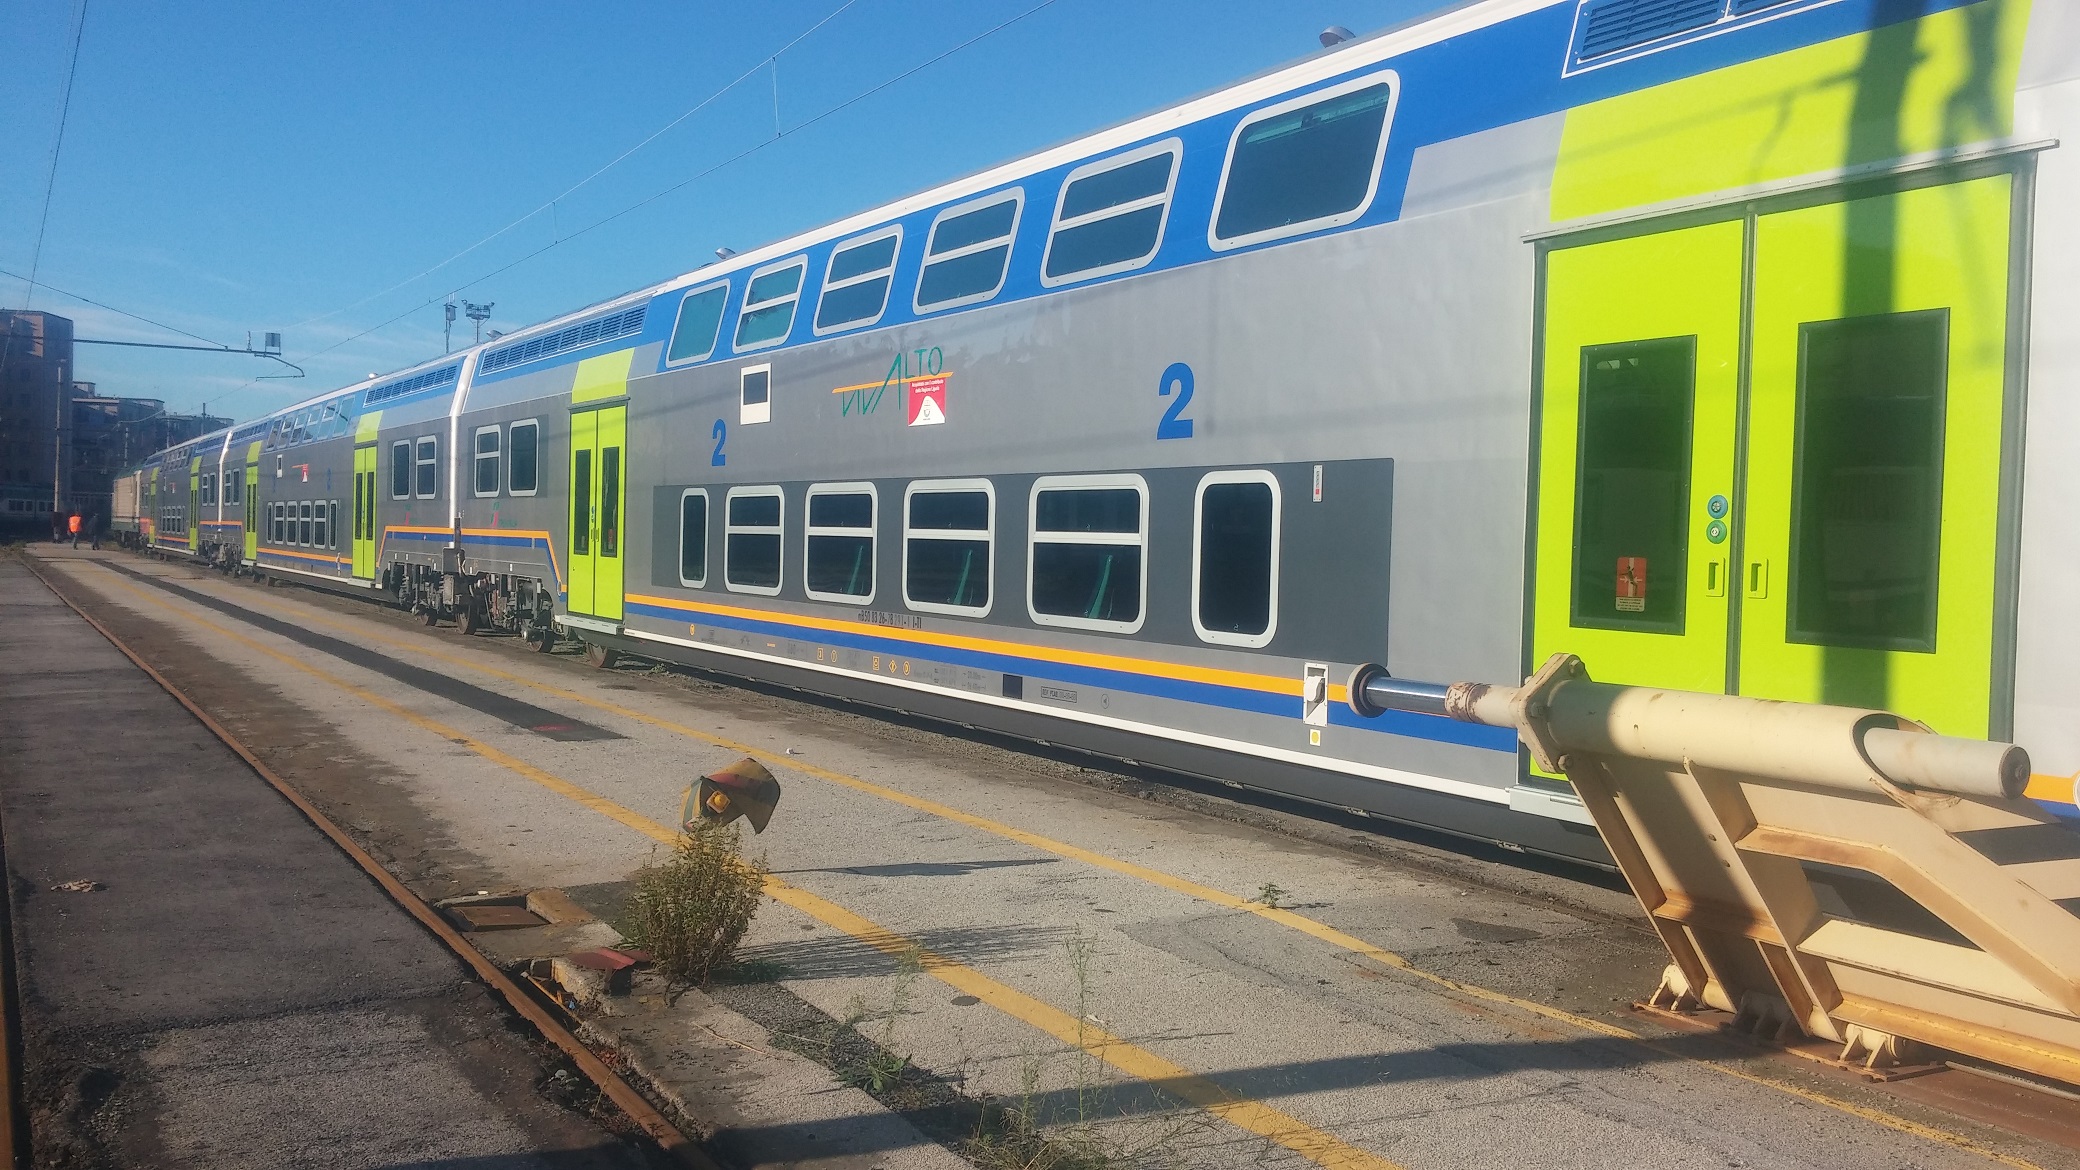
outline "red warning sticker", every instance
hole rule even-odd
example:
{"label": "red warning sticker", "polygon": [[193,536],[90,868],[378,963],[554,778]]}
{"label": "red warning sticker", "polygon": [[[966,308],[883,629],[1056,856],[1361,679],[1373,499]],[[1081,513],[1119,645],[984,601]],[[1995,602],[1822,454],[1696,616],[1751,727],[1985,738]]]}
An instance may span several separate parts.
{"label": "red warning sticker", "polygon": [[1644,612],[1647,587],[1647,557],[1617,557],[1616,567],[1615,606],[1619,612]]}
{"label": "red warning sticker", "polygon": [[912,380],[908,386],[908,413],[907,425],[912,427],[942,424],[946,422],[946,377]]}

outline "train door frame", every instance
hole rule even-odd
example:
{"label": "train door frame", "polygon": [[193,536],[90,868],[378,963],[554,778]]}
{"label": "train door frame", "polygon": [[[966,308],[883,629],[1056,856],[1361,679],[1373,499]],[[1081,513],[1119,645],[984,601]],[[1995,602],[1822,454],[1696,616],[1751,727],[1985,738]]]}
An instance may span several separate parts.
{"label": "train door frame", "polygon": [[569,580],[566,610],[573,615],[618,623],[624,616],[628,463],[627,399],[574,405],[570,415]]}
{"label": "train door frame", "polygon": [[353,450],[353,490],[351,544],[351,573],[354,578],[372,581],[375,576],[377,528],[378,453],[381,445],[374,441],[357,444]]}
{"label": "train door frame", "polygon": [[[1570,311],[1553,301],[1566,287],[1567,253],[1731,222],[1742,230],[1740,395],[1733,451],[1735,485],[1724,510],[1726,557],[1742,570],[1727,581],[1728,653],[1723,685],[1684,688],[1895,709],[1954,735],[2005,737],[2012,728],[2030,228],[2036,146],[2026,145],[1959,163],[1947,159],[1900,167],[1856,181],[1806,185],[1663,216],[1570,225],[1530,238],[1538,248],[1525,621],[1526,669],[1554,649],[1572,649],[1609,681],[1681,687],[1673,672],[1643,667],[1650,649],[1596,658],[1595,634],[1565,622],[1575,532],[1552,530],[1564,510],[1571,526],[1575,465],[1554,452],[1546,428],[1575,418],[1579,360],[1564,352]],[[1970,384],[1966,397],[1944,394],[1941,418],[1938,557],[1932,589],[1938,631],[1931,649],[1823,646],[1790,630],[1784,591],[1806,583],[1789,572],[1796,474],[1807,414],[1808,327],[1937,310],[1970,318],[1976,358],[1946,341],[1943,386]],[[1890,211],[1878,216],[1899,243],[1883,251],[1888,309],[1861,313],[1855,286],[1842,272],[1861,255],[1852,227],[1820,232],[1830,218],[1848,224],[1859,203],[1889,202]],[[1953,262],[1945,285],[1942,258],[1969,249],[1982,267],[1974,285]],[[1999,298],[1996,314],[1965,312],[1941,297],[1987,296]],[[1750,577],[1755,562],[1766,562],[1761,581]],[[1830,294],[1842,311],[1820,312]],[[1691,558],[1693,598],[1700,562]]]}
{"label": "train door frame", "polygon": [[188,502],[186,521],[187,548],[192,555],[200,549],[199,532],[202,521],[200,502],[200,486],[202,457],[198,454],[190,459]]}
{"label": "train door frame", "polygon": [[261,442],[255,441],[248,445],[245,455],[243,535],[242,540],[244,559],[249,562],[257,562],[260,525],[259,495],[258,491]]}

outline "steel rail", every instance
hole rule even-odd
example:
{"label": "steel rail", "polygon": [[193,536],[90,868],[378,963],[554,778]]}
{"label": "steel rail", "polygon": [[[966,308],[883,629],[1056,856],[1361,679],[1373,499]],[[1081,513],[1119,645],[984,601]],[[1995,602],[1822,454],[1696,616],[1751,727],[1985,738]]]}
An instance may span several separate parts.
{"label": "steel rail", "polygon": [[457,932],[434,908],[393,875],[290,784],[286,782],[173,683],[122,641],[118,636],[67,596],[25,556],[22,563],[47,589],[179,703],[371,877],[400,906],[462,959],[479,978],[497,990],[510,1006],[567,1055],[585,1076],[662,1148],[693,1170],[723,1170],[722,1166],[683,1133],[668,1118],[589,1049],[566,1026]]}

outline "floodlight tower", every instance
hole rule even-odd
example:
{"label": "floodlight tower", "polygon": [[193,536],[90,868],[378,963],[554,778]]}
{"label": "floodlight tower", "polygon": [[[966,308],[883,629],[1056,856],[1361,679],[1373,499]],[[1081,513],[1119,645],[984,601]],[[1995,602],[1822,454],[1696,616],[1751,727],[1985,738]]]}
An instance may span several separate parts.
{"label": "floodlight tower", "polygon": [[465,315],[475,323],[475,343],[482,343],[482,325],[490,316],[495,303],[476,304],[465,300],[463,304]]}

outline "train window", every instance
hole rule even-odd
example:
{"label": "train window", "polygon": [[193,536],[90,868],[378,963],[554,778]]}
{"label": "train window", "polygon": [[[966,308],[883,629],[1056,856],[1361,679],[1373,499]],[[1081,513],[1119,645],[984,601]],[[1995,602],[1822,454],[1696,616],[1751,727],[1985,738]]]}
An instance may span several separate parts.
{"label": "train window", "polygon": [[1195,631],[1202,640],[1214,643],[1259,647],[1271,642],[1276,621],[1280,515],[1280,493],[1276,479],[1265,471],[1215,472],[1200,480],[1195,507],[1195,566],[1192,609]]}
{"label": "train window", "polygon": [[1145,481],[1137,475],[1045,476],[1034,483],[1029,512],[1028,604],[1032,619],[1039,624],[1132,633],[1142,625],[1145,594],[1143,555],[1147,538]]}
{"label": "train window", "polygon": [[834,249],[829,260],[813,328],[817,334],[875,323],[885,311],[902,232],[898,225],[872,237]]}
{"label": "train window", "polygon": [[494,425],[477,429],[474,433],[474,495],[480,497],[497,496],[500,483],[501,427]]}
{"label": "train window", "polygon": [[930,229],[914,302],[915,310],[945,309],[986,301],[996,296],[1003,286],[1013,239],[1023,202],[1023,189],[1011,189],[941,211]]}
{"label": "train window", "polygon": [[740,372],[740,425],[746,425],[770,422],[770,365],[758,365],[743,368]]}
{"label": "train window", "polygon": [[1047,286],[1141,268],[1152,259],[1160,243],[1182,143],[1172,139],[1072,170],[1063,186],[1042,264],[1042,284]]}
{"label": "train window", "polygon": [[597,556],[609,558],[618,557],[618,540],[621,503],[622,475],[620,465],[621,448],[609,445],[601,449],[600,479],[599,546]]}
{"label": "train window", "polygon": [[1208,242],[1218,251],[1346,224],[1358,219],[1373,199],[1398,91],[1398,77],[1390,72],[1351,81],[1255,112],[1237,127],[1226,158]]}
{"label": "train window", "polygon": [[682,300],[667,356],[668,363],[698,360],[709,356],[715,348],[729,288],[727,281],[689,291]]}
{"label": "train window", "polygon": [[274,543],[280,544],[287,543],[285,535],[285,505],[279,502],[271,504],[270,529],[270,540]]}
{"label": "train window", "polygon": [[414,494],[421,499],[436,499],[438,486],[438,438],[434,436],[421,436],[416,441],[414,464],[415,471]]}
{"label": "train window", "polygon": [[873,485],[865,483],[812,486],[807,492],[804,570],[805,591],[811,599],[858,603],[870,601],[874,593],[876,494]]}
{"label": "train window", "polygon": [[593,452],[588,446],[574,450],[571,483],[571,528],[572,550],[573,554],[590,554],[591,549],[593,469],[592,460]]}
{"label": "train window", "polygon": [[1684,632],[1688,525],[1696,337],[1676,337],[1582,347],[1574,554],[1570,624],[1577,627],[1675,634]]}
{"label": "train window", "polygon": [[509,429],[508,443],[509,447],[508,493],[515,496],[533,496],[536,492],[538,483],[539,423],[531,419],[513,423]]}
{"label": "train window", "polygon": [[229,483],[225,495],[225,503],[229,506],[241,506],[244,498],[244,467],[235,467],[229,474]]}
{"label": "train window", "polygon": [[784,340],[791,327],[806,265],[804,258],[798,257],[755,271],[750,279],[736,329],[735,346],[740,350],[762,348]]}
{"label": "train window", "polygon": [[401,440],[393,443],[391,448],[392,498],[399,500],[408,499],[411,494],[412,477],[411,472],[411,443],[407,440]]}
{"label": "train window", "polygon": [[313,547],[322,548],[330,547],[329,509],[326,502],[321,501],[312,504],[312,538],[311,543]]}
{"label": "train window", "polygon": [[215,478],[213,473],[203,472],[199,476],[200,502],[205,506],[215,504]]}
{"label": "train window", "polygon": [[307,547],[312,544],[312,504],[308,500],[297,503],[298,522],[296,544]]}
{"label": "train window", "polygon": [[1786,640],[1821,646],[1928,652],[1935,650],[1944,451],[1945,373],[1948,361],[1948,310],[1922,311],[1802,324]]}
{"label": "train window", "polygon": [[906,603],[915,610],[982,617],[989,612],[994,524],[994,488],[987,479],[914,483],[906,490],[904,542],[904,590]]}
{"label": "train window", "polygon": [[707,582],[708,516],[709,497],[706,489],[687,489],[682,493],[681,506],[679,579],[681,585],[690,588],[704,588]]}
{"label": "train window", "polygon": [[783,499],[779,487],[732,488],[726,497],[725,552],[725,584],[732,591],[769,594],[779,593],[782,576],[782,529]]}
{"label": "train window", "polygon": [[327,531],[330,536],[326,547],[336,549],[338,546],[338,540],[339,528],[338,519],[339,501],[328,501],[327,509],[328,517],[328,524]]}

